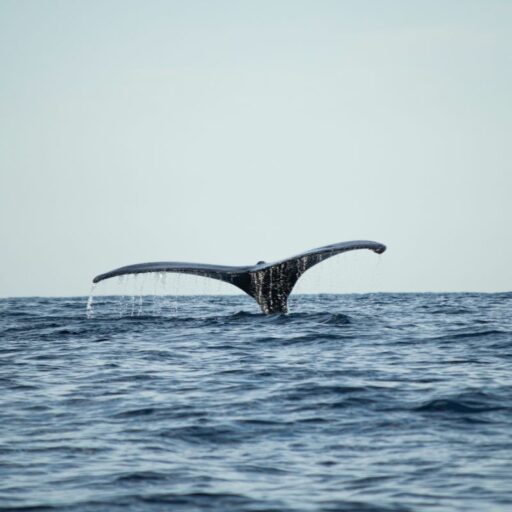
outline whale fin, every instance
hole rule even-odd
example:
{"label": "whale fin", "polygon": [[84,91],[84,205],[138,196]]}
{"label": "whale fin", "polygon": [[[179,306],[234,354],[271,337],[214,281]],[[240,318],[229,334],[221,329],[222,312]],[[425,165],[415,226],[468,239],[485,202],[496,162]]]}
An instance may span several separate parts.
{"label": "whale fin", "polygon": [[349,251],[367,249],[380,254],[386,250],[386,246],[380,243],[366,240],[357,240],[329,245],[307,251],[286,259],[275,262],[256,265],[249,271],[251,287],[247,293],[255,298],[264,313],[287,312],[287,300],[299,278],[310,268],[330,257]]}
{"label": "whale fin", "polygon": [[147,263],[136,264],[122,267],[97,276],[93,280],[93,284],[113,277],[131,274],[150,273],[164,272],[188,274],[220,280],[234,285],[245,291],[249,284],[249,280],[248,271],[253,267],[249,266],[228,266],[181,262],[151,262]]}
{"label": "whale fin", "polygon": [[94,283],[117,276],[153,272],[166,272],[190,274],[220,280],[234,285],[255,299],[264,313],[287,313],[287,300],[295,284],[305,271],[328,258],[344,252],[363,249],[368,249],[380,254],[386,250],[386,246],[377,242],[360,240],[329,245],[310,250],[289,258],[271,263],[260,262],[252,266],[230,266],[201,264],[181,262],[161,262],[145,263],[125,266],[97,276],[93,279]]}

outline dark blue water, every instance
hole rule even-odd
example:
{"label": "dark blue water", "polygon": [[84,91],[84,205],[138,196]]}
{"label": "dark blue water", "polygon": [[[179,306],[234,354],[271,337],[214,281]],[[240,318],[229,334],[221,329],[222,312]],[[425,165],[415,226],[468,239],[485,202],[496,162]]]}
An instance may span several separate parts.
{"label": "dark blue water", "polygon": [[85,318],[85,298],[0,299],[0,508],[12,510],[273,511],[511,511],[512,503],[512,293],[508,294],[389,294],[298,297],[288,316],[262,316],[246,297],[181,297],[176,303],[145,297],[141,308],[113,297],[96,299],[94,319]]}

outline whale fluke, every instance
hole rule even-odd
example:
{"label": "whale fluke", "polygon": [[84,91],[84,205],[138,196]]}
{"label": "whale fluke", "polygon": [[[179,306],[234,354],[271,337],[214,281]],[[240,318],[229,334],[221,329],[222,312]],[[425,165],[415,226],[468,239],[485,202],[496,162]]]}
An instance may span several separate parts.
{"label": "whale fluke", "polygon": [[299,278],[310,268],[328,258],[347,251],[367,249],[379,254],[386,250],[386,246],[378,242],[362,240],[356,240],[334,244],[310,250],[289,258],[270,263],[260,262],[251,266],[230,266],[201,264],[181,262],[159,262],[135,264],[119,268],[97,276],[93,279],[94,283],[117,276],[153,272],[167,272],[191,274],[220,280],[234,285],[255,299],[260,306],[263,313],[286,313],[288,298]]}

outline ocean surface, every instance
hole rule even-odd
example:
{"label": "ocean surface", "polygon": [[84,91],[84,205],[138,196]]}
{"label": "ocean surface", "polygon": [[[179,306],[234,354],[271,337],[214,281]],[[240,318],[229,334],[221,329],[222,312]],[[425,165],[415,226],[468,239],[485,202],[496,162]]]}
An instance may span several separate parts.
{"label": "ocean surface", "polygon": [[87,297],[0,299],[0,510],[119,511],[512,511],[512,293],[495,294],[406,294],[318,295],[291,297],[291,314],[263,316],[250,298],[241,296],[127,297],[97,297],[91,319],[86,316]]}

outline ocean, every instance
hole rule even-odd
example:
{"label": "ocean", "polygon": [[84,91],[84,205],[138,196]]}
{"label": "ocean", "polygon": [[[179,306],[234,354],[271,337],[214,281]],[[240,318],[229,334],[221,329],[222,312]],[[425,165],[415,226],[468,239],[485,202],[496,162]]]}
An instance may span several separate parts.
{"label": "ocean", "polygon": [[512,511],[512,294],[385,294],[291,296],[289,315],[262,315],[248,296],[96,297],[90,319],[86,313],[87,298],[0,298],[0,510],[39,511],[444,511]]}

